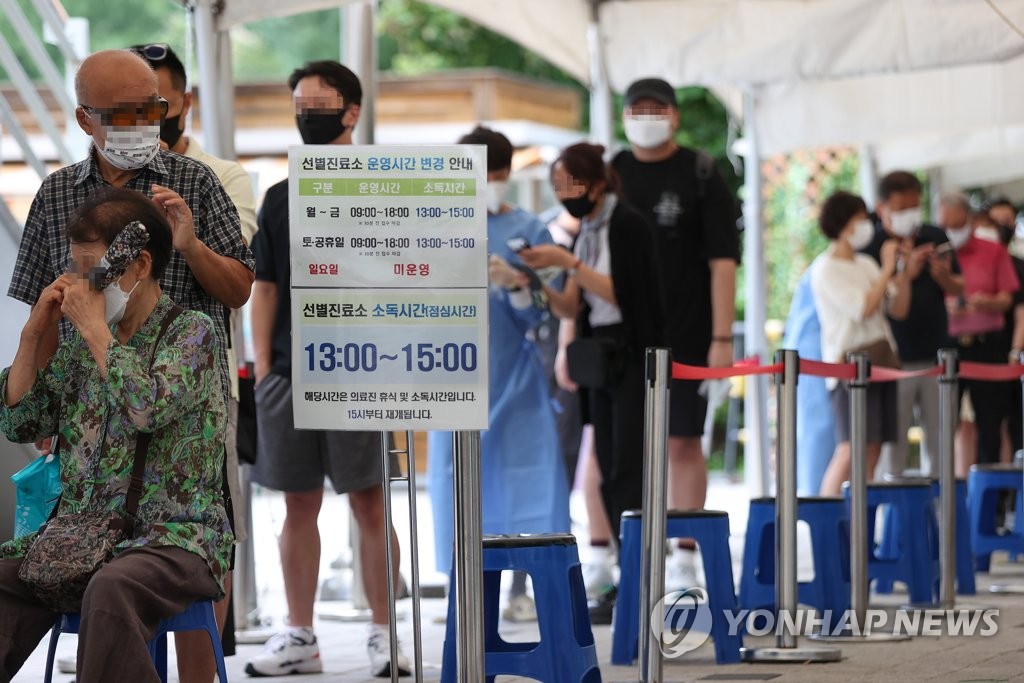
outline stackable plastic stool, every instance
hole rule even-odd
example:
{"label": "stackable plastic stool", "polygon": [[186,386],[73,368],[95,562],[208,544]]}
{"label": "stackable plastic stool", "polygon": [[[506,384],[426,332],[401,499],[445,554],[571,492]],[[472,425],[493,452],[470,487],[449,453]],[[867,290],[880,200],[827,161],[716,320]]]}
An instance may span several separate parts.
{"label": "stackable plastic stool", "polygon": [[[729,542],[729,520],[726,512],[703,510],[671,510],[667,512],[666,538],[693,538],[699,546],[706,576],[708,603],[712,616],[711,635],[713,639],[717,664],[739,663],[741,642],[740,634],[729,635],[728,621],[723,612],[737,610]],[[612,625],[612,663],[616,665],[630,665],[638,655],[639,612],[641,579],[642,525],[641,510],[623,512],[621,521],[619,562],[621,572]]]}
{"label": "stackable plastic stool", "polygon": [[[798,599],[801,604],[813,606],[821,614],[828,612],[837,618],[850,607],[849,544],[849,524],[846,504],[842,497],[799,497],[797,503],[797,518],[807,523],[810,528],[812,554],[814,565],[814,577],[812,581],[798,583]],[[775,497],[753,498],[750,503],[739,595],[740,609],[775,609]]]}
{"label": "stackable plastic stool", "polygon": [[[570,534],[539,534],[516,536],[485,536],[483,542],[485,671],[488,683],[498,675],[520,675],[547,683],[599,683],[601,679],[575,538]],[[498,632],[501,571],[524,570],[532,579],[540,636],[540,642],[505,642]],[[455,582],[452,580],[440,681],[454,683],[456,679],[456,639]]]}
{"label": "stackable plastic stool", "polygon": [[[868,565],[868,578],[891,590],[892,582],[898,580],[906,583],[911,603],[930,604],[938,599],[939,568],[938,557],[938,530],[934,507],[932,486],[930,480],[900,480],[902,481],[870,482],[867,487],[867,536],[869,544]],[[884,545],[874,543],[876,513],[880,505],[887,505],[893,531]],[[849,487],[845,486],[844,494],[849,500]]]}
{"label": "stackable plastic stool", "polygon": [[[970,522],[970,535],[978,571],[989,571],[991,552],[998,550],[1008,551],[1012,555],[1024,553],[1024,470],[1018,466],[1004,465],[976,465],[971,467],[968,478],[968,511]],[[1014,531],[1002,535],[996,534],[995,519],[999,498],[1003,490],[1014,490],[1016,500]]]}
{"label": "stackable plastic stool", "polygon": [[[967,503],[967,479],[957,478],[955,490],[956,501],[956,593],[963,595],[976,595],[975,568],[975,558],[972,548]],[[892,557],[898,535],[896,516],[887,514],[884,518],[879,554]],[[892,482],[929,482],[932,487],[933,503],[937,520],[941,518],[939,507],[941,492],[940,480],[936,477],[910,476],[887,476],[886,480]],[[893,581],[886,579],[876,581],[875,589],[878,594],[891,593]],[[938,544],[934,552],[939,553]]]}
{"label": "stackable plastic stool", "polygon": [[[160,621],[155,636],[149,643],[149,652],[161,681],[167,682],[167,649],[166,634],[170,632],[205,630],[211,638],[218,676],[218,680],[224,683],[228,682],[222,648],[220,632],[216,622],[212,600],[195,602],[181,614]],[[65,613],[59,616],[51,632],[48,650],[44,683],[51,683],[57,643],[59,636],[63,633],[78,633],[80,626],[80,614]]]}

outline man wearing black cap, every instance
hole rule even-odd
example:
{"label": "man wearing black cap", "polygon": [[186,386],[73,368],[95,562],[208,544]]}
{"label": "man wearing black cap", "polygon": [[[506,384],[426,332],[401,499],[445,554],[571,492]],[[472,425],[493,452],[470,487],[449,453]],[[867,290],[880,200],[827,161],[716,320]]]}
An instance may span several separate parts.
{"label": "man wearing black cap", "polygon": [[[674,88],[663,79],[647,78],[631,83],[624,97],[623,124],[632,149],[620,152],[611,162],[622,180],[622,196],[646,216],[656,236],[661,266],[669,335],[675,361],[693,365],[728,367],[733,361],[732,334],[735,306],[735,276],[740,253],[736,222],[738,216],[735,201],[709,154],[677,145],[674,137],[681,121]],[[708,403],[697,381],[674,381],[672,387],[669,450],[670,474],[669,505],[680,510],[704,507],[708,476],[701,443]],[[680,549],[669,566],[667,589],[690,588],[696,583],[692,541],[680,541]]]}

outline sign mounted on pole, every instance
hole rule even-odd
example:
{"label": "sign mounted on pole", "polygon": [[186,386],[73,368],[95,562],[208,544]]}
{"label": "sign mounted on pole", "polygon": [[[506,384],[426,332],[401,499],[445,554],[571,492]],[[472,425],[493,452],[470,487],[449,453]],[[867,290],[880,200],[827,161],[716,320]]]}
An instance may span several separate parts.
{"label": "sign mounted on pole", "polygon": [[486,152],[484,146],[394,146],[302,145],[289,149],[289,198],[293,349],[293,398],[296,428],[358,430],[474,430],[487,428],[488,397]]}

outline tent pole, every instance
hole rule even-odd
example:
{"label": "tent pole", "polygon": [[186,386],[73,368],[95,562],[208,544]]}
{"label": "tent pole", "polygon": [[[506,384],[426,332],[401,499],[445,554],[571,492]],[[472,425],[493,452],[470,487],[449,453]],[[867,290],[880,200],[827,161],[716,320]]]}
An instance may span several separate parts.
{"label": "tent pole", "polygon": [[870,210],[874,210],[876,203],[876,192],[878,180],[878,173],[876,157],[874,147],[869,144],[862,144],[859,150],[859,178],[861,195]]}
{"label": "tent pole", "polygon": [[608,80],[599,11],[602,0],[591,0],[590,20],[587,31],[590,69],[590,137],[595,143],[603,145],[610,156],[615,139],[614,128],[613,94]]}
{"label": "tent pole", "polygon": [[199,71],[200,91],[199,105],[203,131],[204,146],[209,153],[222,158],[226,156],[221,133],[221,125],[222,113],[220,109],[221,100],[217,93],[222,84],[218,83],[218,59],[214,9],[212,0],[195,0],[192,6],[195,19],[195,43]]}
{"label": "tent pole", "polygon": [[218,121],[221,138],[221,147],[219,156],[226,159],[237,159],[237,154],[235,144],[235,91],[233,78],[231,37],[229,31],[219,31],[216,35],[216,45],[218,52],[217,68],[219,76],[217,94],[219,98],[218,104],[221,115]]}
{"label": "tent pole", "polygon": [[358,144],[372,144],[375,140],[375,105],[377,90],[377,38],[375,22],[376,12],[376,0],[362,0],[348,4],[342,8],[341,47],[343,63],[355,72],[360,79],[363,90],[363,97],[360,109],[359,124],[353,132],[353,143]]}
{"label": "tent pole", "polygon": [[[744,137],[748,146],[744,166],[745,179],[744,196],[744,223],[745,317],[744,321],[745,351],[748,356],[758,356],[763,360],[769,358],[765,334],[766,304],[765,300],[766,278],[764,255],[761,157],[757,132],[757,107],[758,93],[755,85],[744,92]],[[744,446],[746,483],[751,496],[762,496],[768,493],[769,456],[767,409],[767,377],[756,376],[748,379],[747,388],[744,394],[744,406],[746,442]]]}

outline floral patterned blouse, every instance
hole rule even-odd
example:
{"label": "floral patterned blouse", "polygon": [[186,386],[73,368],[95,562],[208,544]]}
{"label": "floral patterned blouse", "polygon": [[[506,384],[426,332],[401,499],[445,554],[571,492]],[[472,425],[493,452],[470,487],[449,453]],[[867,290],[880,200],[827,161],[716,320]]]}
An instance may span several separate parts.
{"label": "floral patterned blouse", "polygon": [[[146,462],[144,488],[136,516],[135,537],[119,543],[118,551],[144,546],[175,546],[202,556],[221,588],[229,566],[233,537],[225,510],[222,491],[226,410],[217,362],[218,352],[213,323],[206,314],[184,310],[169,327],[155,352],[153,348],[164,318],[174,303],[162,294],[152,314],[125,345],[112,339],[107,352],[107,381],[102,380],[96,362],[78,331],[61,344],[28,393],[15,406],[0,405],[0,430],[13,442],[30,443],[57,433],[61,467],[62,496],[58,514],[103,510],[123,512],[138,432],[153,432]],[[29,534],[0,546],[2,557],[21,557],[36,536]],[[10,368],[0,371],[0,397],[4,396]]]}

